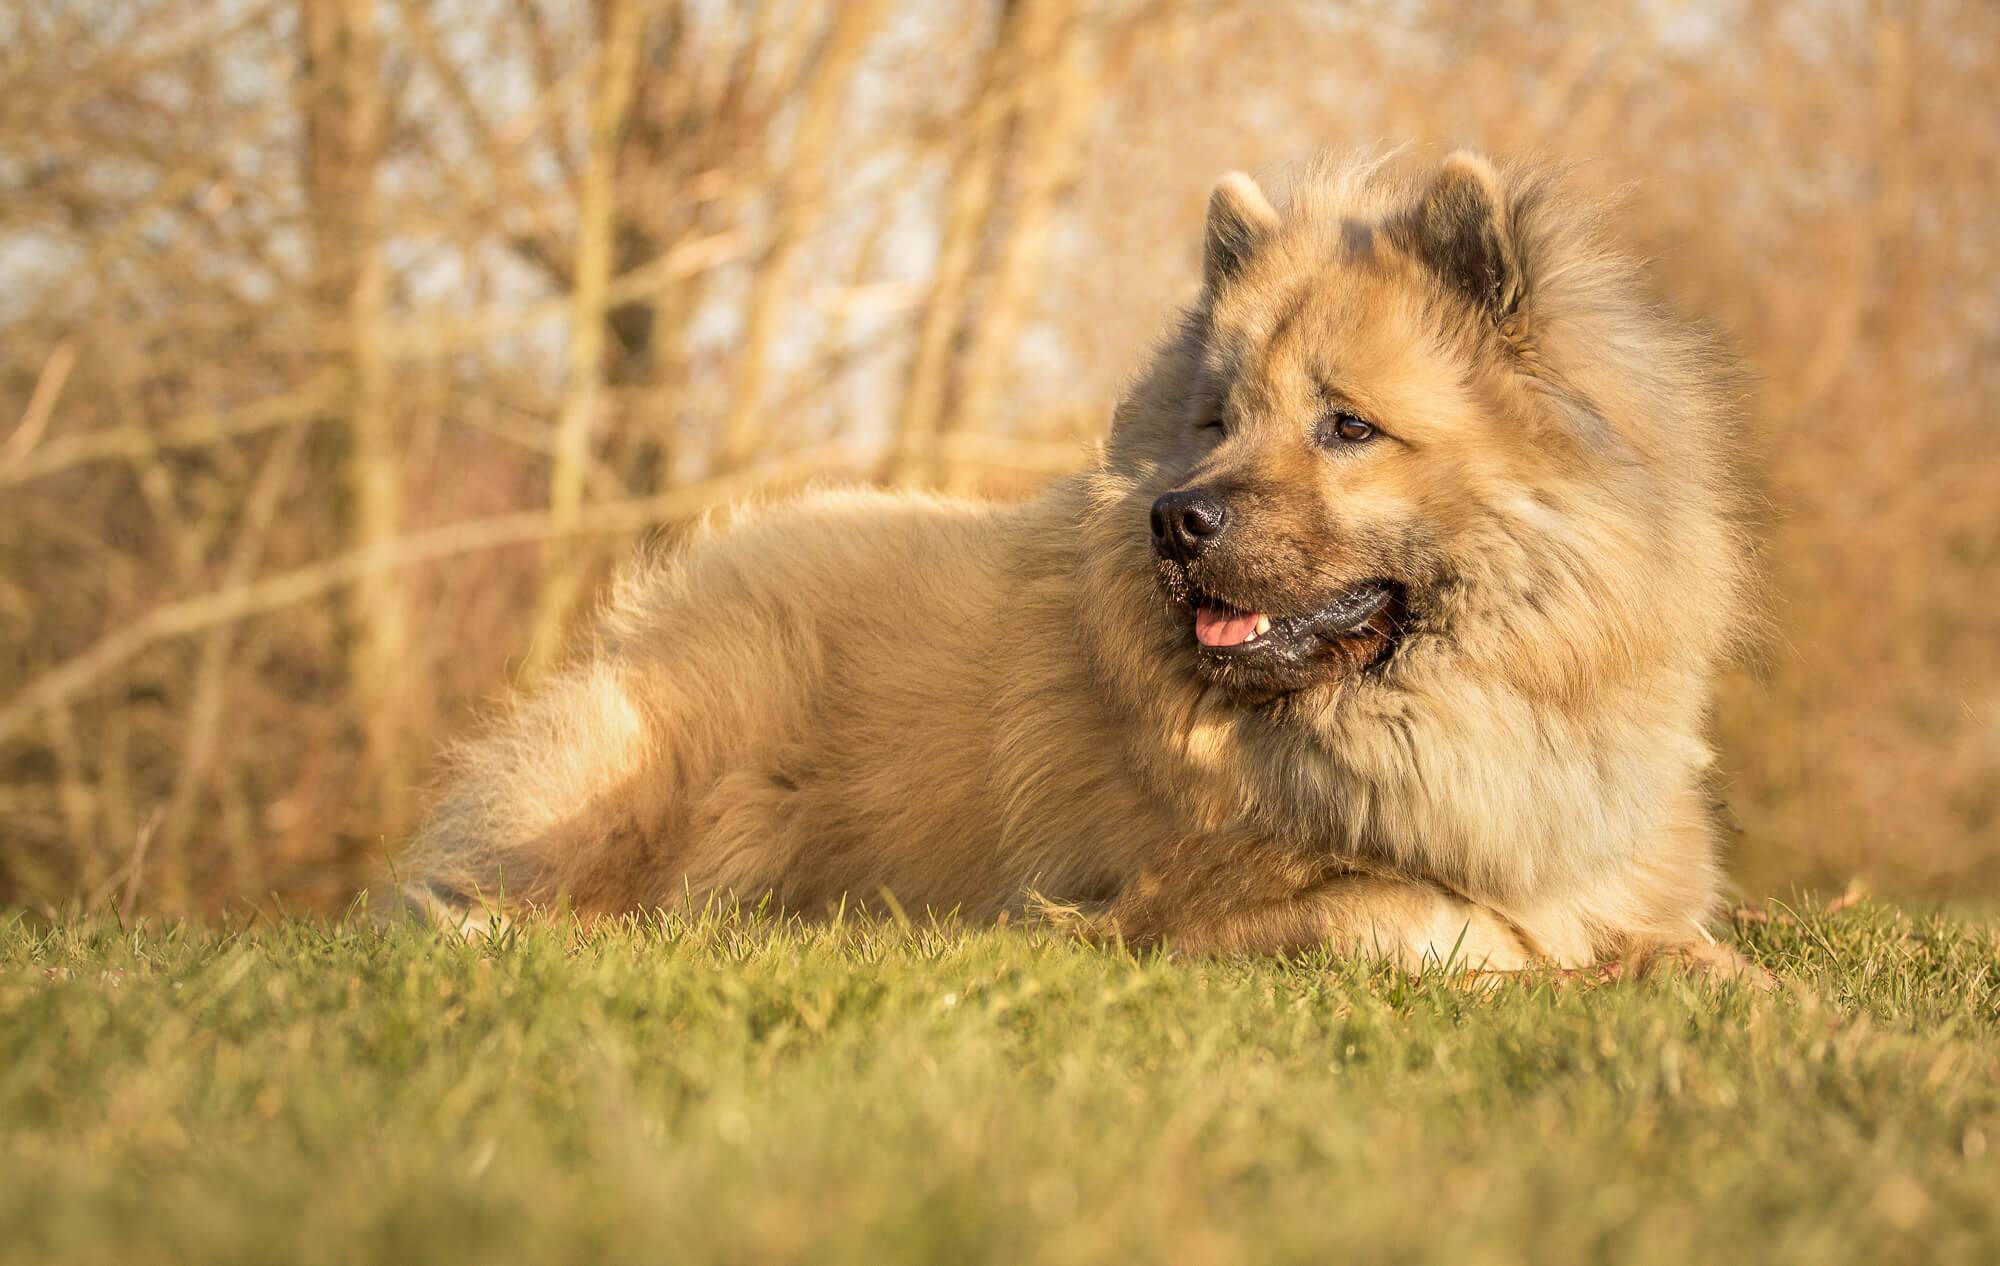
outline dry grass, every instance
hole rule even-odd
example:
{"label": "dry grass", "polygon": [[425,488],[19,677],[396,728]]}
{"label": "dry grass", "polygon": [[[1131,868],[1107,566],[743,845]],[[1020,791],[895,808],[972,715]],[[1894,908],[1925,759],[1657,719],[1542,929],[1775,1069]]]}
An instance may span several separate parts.
{"label": "dry grass", "polygon": [[1129,365],[1191,283],[1204,188],[1226,167],[1275,170],[1318,147],[1409,141],[1587,158],[1580,180],[1629,189],[1620,226],[1677,302],[1714,314],[1738,340],[1761,383],[1756,413],[1778,634],[1720,716],[1747,887],[1869,879],[1886,891],[2000,891],[2000,357],[1999,10],[1986,3],[1348,5],[1042,0],[961,5],[502,0],[24,0],[0,14],[0,904],[117,894],[139,908],[216,910],[242,898],[334,907],[410,820],[429,753],[503,684],[535,673],[607,563],[640,531],[669,531],[718,498],[828,475],[895,478],[1017,495],[1079,454]]}

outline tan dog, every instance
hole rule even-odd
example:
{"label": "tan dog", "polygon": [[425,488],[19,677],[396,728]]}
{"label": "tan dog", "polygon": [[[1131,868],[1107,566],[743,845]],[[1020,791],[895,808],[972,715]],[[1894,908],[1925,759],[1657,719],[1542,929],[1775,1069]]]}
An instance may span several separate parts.
{"label": "tan dog", "polygon": [[1124,399],[1096,468],[1014,508],[869,492],[830,493],[746,515],[671,559],[644,563],[618,583],[584,655],[458,756],[455,776],[407,862],[420,900],[455,911],[498,902],[616,913],[724,893],[808,913],[881,895],[978,920],[1025,909],[1033,893],[1095,913],[1132,941],[1271,952],[1325,943],[1406,963],[1574,966],[1698,940],[1717,902],[1716,846],[1704,792],[1711,679],[1744,625],[1746,546],[1731,517],[1736,385],[1707,339],[1649,304],[1631,266],[1601,244],[1599,218],[1543,175],[1460,155],[1410,178],[1379,162],[1314,170],[1279,214],[1246,176],[1225,176],[1210,199],[1203,292]]}

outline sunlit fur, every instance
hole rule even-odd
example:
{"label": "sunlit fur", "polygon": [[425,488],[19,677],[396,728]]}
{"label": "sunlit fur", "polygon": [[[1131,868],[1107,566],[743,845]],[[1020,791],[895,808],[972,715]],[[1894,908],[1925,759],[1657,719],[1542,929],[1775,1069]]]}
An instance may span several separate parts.
{"label": "sunlit fur", "polygon": [[[1729,479],[1737,386],[1704,337],[1651,306],[1631,265],[1604,246],[1602,217],[1545,174],[1456,155],[1442,164],[1328,163],[1303,174],[1281,214],[1242,176],[1226,179],[1212,202],[1204,289],[1125,396],[1094,468],[1025,505],[998,507],[903,494],[836,492],[736,515],[726,527],[624,576],[575,664],[459,752],[449,787],[402,867],[420,901],[451,909],[554,904],[607,913],[727,894],[811,914],[880,896],[982,920],[1042,903],[1147,943],[1277,951],[1322,942],[1402,961],[1575,965],[1698,940],[1719,891],[1703,732],[1713,675],[1753,622]],[[1187,612],[1160,581],[1147,524],[1152,500],[1192,479],[1222,480],[1247,500],[1231,586],[1278,603],[1320,601],[1348,582],[1386,574],[1409,587],[1409,606],[1385,660],[1329,662],[1295,689],[1261,692],[1199,670]],[[1312,438],[1330,396],[1379,424],[1386,436],[1352,451],[1328,451]],[[1470,214],[1480,268],[1469,285],[1449,240]],[[1218,407],[1230,420],[1226,437],[1199,424]]]}

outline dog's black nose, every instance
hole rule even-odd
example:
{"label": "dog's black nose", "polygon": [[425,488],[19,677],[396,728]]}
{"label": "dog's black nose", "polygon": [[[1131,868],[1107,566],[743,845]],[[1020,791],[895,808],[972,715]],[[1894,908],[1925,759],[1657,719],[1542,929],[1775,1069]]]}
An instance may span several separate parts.
{"label": "dog's black nose", "polygon": [[1204,487],[1167,493],[1154,502],[1151,512],[1151,526],[1155,547],[1162,552],[1181,561],[1191,561],[1215,541],[1226,525],[1228,514],[1226,503],[1215,493]]}

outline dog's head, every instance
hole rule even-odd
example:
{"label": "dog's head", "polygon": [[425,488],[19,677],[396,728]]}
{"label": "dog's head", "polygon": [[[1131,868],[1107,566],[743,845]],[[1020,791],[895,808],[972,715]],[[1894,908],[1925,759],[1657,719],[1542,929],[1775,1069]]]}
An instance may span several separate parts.
{"label": "dog's head", "polygon": [[1270,699],[1361,676],[1386,676],[1414,638],[1490,655],[1531,676],[1590,677],[1604,656],[1646,654],[1661,632],[1659,587],[1706,574],[1723,591],[1735,583],[1733,544],[1717,509],[1712,456],[1698,451],[1717,414],[1692,341],[1653,321],[1622,266],[1601,259],[1545,200],[1546,185],[1511,181],[1482,158],[1457,154],[1413,181],[1392,179],[1373,167],[1307,182],[1282,216],[1247,176],[1227,175],[1213,190],[1207,218],[1203,293],[1180,335],[1121,408],[1111,459],[1141,471],[1152,563],[1198,672],[1246,699]]}

